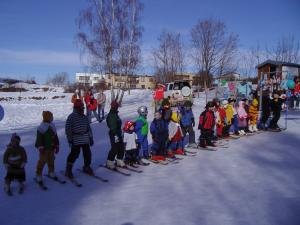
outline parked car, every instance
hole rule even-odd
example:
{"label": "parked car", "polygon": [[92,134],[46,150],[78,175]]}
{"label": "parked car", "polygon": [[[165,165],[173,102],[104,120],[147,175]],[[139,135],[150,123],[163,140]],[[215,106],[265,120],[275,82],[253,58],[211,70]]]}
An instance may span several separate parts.
{"label": "parked car", "polygon": [[172,103],[176,104],[181,103],[187,100],[188,100],[192,101],[193,95],[191,86],[189,82],[190,81],[175,81],[166,84],[166,90],[164,94],[165,99],[166,98],[170,98]]}

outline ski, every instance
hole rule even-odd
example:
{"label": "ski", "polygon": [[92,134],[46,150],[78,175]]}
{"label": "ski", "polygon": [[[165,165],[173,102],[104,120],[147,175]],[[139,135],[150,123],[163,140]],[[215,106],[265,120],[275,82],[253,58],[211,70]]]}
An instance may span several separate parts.
{"label": "ski", "polygon": [[64,175],[71,183],[77,187],[82,187],[82,184],[75,179],[76,178],[72,178],[65,176],[65,175],[65,171],[61,171],[61,174]]}
{"label": "ski", "polygon": [[78,169],[76,170],[88,176],[96,179],[102,182],[107,182],[110,181],[106,179],[95,174],[91,175],[86,173],[82,170],[80,169]]}
{"label": "ski", "polygon": [[130,168],[129,166],[125,166],[123,167],[117,167],[119,168],[134,172],[138,173],[142,173],[143,171],[142,170],[138,170],[134,168],[136,167]]}
{"label": "ski", "polygon": [[187,153],[194,154],[198,154],[197,153],[196,151],[186,150],[184,151]]}
{"label": "ski", "polygon": [[119,169],[119,167],[114,168],[116,169],[111,169],[109,168],[105,165],[99,165],[99,167],[105,168],[109,170],[120,174],[126,176],[131,176],[131,174],[129,173],[127,173]]}
{"label": "ski", "polygon": [[67,182],[64,180],[59,179],[61,178],[56,177],[52,177],[47,174],[44,175],[44,176],[50,179],[51,180],[52,180],[61,184],[65,184]]}
{"label": "ski", "polygon": [[166,158],[166,161],[171,164],[178,164],[179,163],[179,159],[177,158]]}
{"label": "ski", "polygon": [[155,164],[165,165],[169,165],[168,164],[167,160],[163,161],[165,160],[155,160],[148,158],[150,159],[146,159],[149,161]]}
{"label": "ski", "polygon": [[38,185],[41,189],[45,191],[48,190],[48,187],[44,185],[43,181],[37,181],[37,180],[35,177],[34,180]]}
{"label": "ski", "polygon": [[214,147],[209,146],[207,147],[202,147],[198,146],[199,151],[200,150],[212,151],[216,151],[218,150]]}

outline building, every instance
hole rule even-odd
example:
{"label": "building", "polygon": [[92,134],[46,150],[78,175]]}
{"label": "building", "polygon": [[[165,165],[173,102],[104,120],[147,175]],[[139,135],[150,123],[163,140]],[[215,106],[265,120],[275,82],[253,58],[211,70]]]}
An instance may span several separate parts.
{"label": "building", "polygon": [[288,75],[290,75],[294,77],[300,75],[300,64],[291,63],[279,61],[267,60],[257,66],[258,78],[260,81],[261,75],[265,76],[263,78],[267,80],[273,79],[281,81],[286,79]]}
{"label": "building", "polygon": [[99,74],[95,73],[76,73],[76,79],[75,77],[76,83],[83,85],[95,86],[94,85],[99,83],[102,79],[106,79],[106,75]]}
{"label": "building", "polygon": [[123,88],[138,89],[151,89],[155,87],[155,79],[153,76],[145,75],[126,75],[112,74],[108,74],[102,75],[104,74],[90,73],[76,73],[76,83],[79,84],[84,85],[93,86],[100,83],[101,81],[105,81],[106,87],[110,88],[111,86]]}

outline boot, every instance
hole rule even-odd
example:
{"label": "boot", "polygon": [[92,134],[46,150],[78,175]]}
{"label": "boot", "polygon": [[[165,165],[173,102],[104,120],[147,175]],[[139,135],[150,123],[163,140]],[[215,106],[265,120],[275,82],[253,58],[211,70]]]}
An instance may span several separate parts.
{"label": "boot", "polygon": [[184,155],[184,151],[181,149],[177,149],[175,152],[175,154],[180,155]]}
{"label": "boot", "polygon": [[125,164],[123,160],[122,159],[118,159],[116,160],[117,162],[117,166],[120,167],[125,167]]}
{"label": "boot", "polygon": [[257,125],[253,125],[253,131],[256,132],[258,131]]}
{"label": "boot", "polygon": [[94,176],[94,173],[91,167],[89,166],[84,166],[83,168],[83,172],[87,174],[92,176],[93,174]]}
{"label": "boot", "polygon": [[252,134],[254,132],[253,125],[249,125],[248,131],[249,130]]}
{"label": "boot", "polygon": [[71,179],[75,178],[74,177],[72,171],[73,164],[69,163],[67,163],[65,174],[65,176]]}
{"label": "boot", "polygon": [[36,180],[38,183],[42,183],[42,176],[40,175],[36,175]]}
{"label": "boot", "polygon": [[11,188],[10,187],[10,183],[6,182],[4,186],[4,191],[10,196],[12,196]]}
{"label": "boot", "polygon": [[57,179],[57,177],[55,173],[56,172],[50,172],[49,171],[48,176],[53,179]]}
{"label": "boot", "polygon": [[116,167],[115,162],[110,160],[107,160],[106,165],[107,168],[111,169],[115,169]]}

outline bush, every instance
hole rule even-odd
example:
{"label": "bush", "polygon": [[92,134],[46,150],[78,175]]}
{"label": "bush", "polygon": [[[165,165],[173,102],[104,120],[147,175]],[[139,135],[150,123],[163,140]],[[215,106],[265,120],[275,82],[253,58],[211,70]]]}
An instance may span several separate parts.
{"label": "bush", "polygon": [[24,92],[29,91],[27,89],[23,88],[9,87],[5,88],[1,88],[0,91],[1,92]]}

